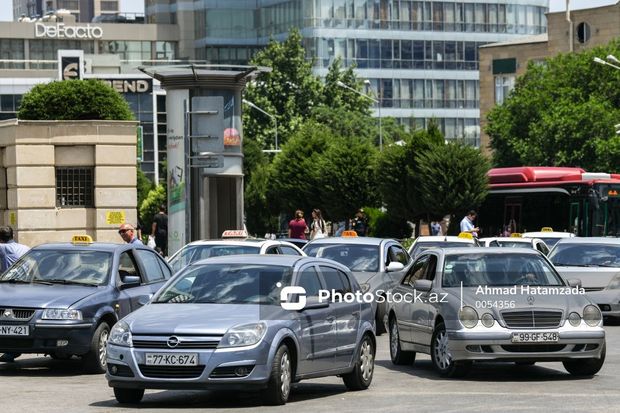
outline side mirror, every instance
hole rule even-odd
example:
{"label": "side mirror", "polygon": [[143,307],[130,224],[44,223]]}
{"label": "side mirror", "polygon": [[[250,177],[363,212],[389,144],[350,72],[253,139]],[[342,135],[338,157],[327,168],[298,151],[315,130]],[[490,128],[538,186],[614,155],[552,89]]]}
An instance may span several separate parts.
{"label": "side mirror", "polygon": [[152,298],[153,294],[148,294],[150,295],[144,295],[139,297],[138,300],[138,304],[141,306],[143,306],[149,303],[151,298]]}
{"label": "side mirror", "polygon": [[391,262],[390,262],[386,269],[387,272],[393,272],[400,271],[404,269],[404,265],[402,263],[395,261]]}
{"label": "side mirror", "polygon": [[582,281],[579,279],[568,279],[567,281],[570,287],[577,288],[581,288],[582,286]]}
{"label": "side mirror", "polygon": [[432,281],[423,279],[421,280],[416,280],[413,285],[413,288],[418,291],[427,292],[431,290],[432,288]]}
{"label": "side mirror", "polygon": [[327,301],[322,301],[324,302],[319,301],[318,297],[307,297],[305,307],[299,311],[302,311],[310,309],[318,309],[325,308],[329,307],[329,302]]}
{"label": "side mirror", "polygon": [[120,287],[122,289],[128,288],[135,287],[140,285],[140,277],[138,276],[126,276],[121,278],[122,283]]}

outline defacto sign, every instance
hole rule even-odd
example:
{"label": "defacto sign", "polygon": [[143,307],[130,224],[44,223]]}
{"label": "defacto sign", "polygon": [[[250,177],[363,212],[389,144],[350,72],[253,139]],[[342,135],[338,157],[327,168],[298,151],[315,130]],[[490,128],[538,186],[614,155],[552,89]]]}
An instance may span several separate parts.
{"label": "defacto sign", "polygon": [[103,35],[103,28],[96,26],[92,26],[88,24],[85,26],[68,26],[63,23],[49,24],[39,23],[35,23],[35,38],[42,38],[65,39],[100,39]]}

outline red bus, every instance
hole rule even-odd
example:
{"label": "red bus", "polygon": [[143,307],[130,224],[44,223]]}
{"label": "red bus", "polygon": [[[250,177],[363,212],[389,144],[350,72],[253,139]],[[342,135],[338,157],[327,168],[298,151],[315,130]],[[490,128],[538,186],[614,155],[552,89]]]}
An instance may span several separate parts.
{"label": "red bus", "polygon": [[480,209],[478,223],[482,230],[482,236],[494,236],[499,234],[505,225],[514,220],[518,232],[539,231],[543,227],[551,227],[556,231],[565,231],[572,232],[579,236],[620,236],[620,174],[598,173],[590,173],[580,168],[568,167],[511,167],[491,169],[488,174],[490,182],[490,193]]}

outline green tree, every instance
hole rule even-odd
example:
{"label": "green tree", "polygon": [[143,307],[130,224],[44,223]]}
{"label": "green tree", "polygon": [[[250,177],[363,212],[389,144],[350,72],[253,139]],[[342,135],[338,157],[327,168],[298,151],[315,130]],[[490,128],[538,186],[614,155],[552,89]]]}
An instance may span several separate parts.
{"label": "green tree", "polygon": [[115,90],[100,80],[88,79],[86,80],[74,80],[56,81],[37,85],[23,96],[18,113],[18,118],[30,120],[133,120],[134,116],[126,100]]}
{"label": "green tree", "polygon": [[[321,102],[322,86],[319,78],[312,74],[312,61],[307,61],[300,31],[295,29],[290,32],[289,37],[283,43],[272,39],[266,48],[257,53],[252,60],[252,65],[265,66],[271,68],[270,72],[260,74],[255,81],[248,84],[245,93],[245,99],[251,102],[277,118],[279,143],[282,144],[286,142],[290,134],[300,129],[303,123],[309,116],[313,107]],[[275,125],[273,119],[246,105],[243,116],[245,138],[256,140],[261,147],[275,147]]]}
{"label": "green tree", "polygon": [[146,175],[140,168],[140,165],[137,165],[136,169],[137,173],[137,202],[138,208],[141,206],[143,201],[147,198],[150,191],[155,188],[155,185]]}
{"label": "green tree", "polygon": [[314,196],[319,202],[314,207],[321,205],[320,209],[325,210],[326,216],[333,220],[341,220],[351,217],[358,208],[365,206],[378,206],[378,200],[374,177],[377,150],[369,141],[356,137],[334,137],[330,141],[326,151],[318,158],[318,179],[317,186],[310,189]]}
{"label": "green tree", "polygon": [[[453,217],[462,217],[468,210],[478,207],[484,200],[488,191],[488,180],[487,173],[490,167],[489,160],[477,149],[458,142],[451,142],[444,145],[434,145],[416,156],[416,161],[419,173],[422,178],[418,182],[418,192],[421,206],[432,219],[449,215]],[[455,218],[450,222],[457,223]]]}
{"label": "green tree", "polygon": [[166,187],[162,185],[158,185],[147,194],[148,195],[141,204],[139,208],[139,218],[143,225],[145,235],[150,233],[154,215],[159,212],[159,206],[167,204],[167,198]]}
{"label": "green tree", "polygon": [[491,147],[494,151],[494,162],[499,166],[539,165],[562,166],[579,166],[589,170],[619,171],[620,163],[611,161],[603,154],[613,152],[616,144],[614,125],[620,118],[620,72],[592,62],[594,57],[616,54],[620,51],[620,41],[613,41],[609,45],[588,50],[580,53],[562,54],[549,59],[543,64],[530,63],[526,73],[518,79],[515,88],[503,104],[494,108],[488,115],[489,123],[486,130],[491,139]]}
{"label": "green tree", "polygon": [[332,62],[328,69],[323,89],[323,98],[322,102],[323,106],[330,108],[341,108],[347,111],[357,113],[368,116],[370,115],[370,108],[373,103],[373,101],[367,97],[361,95],[339,85],[340,82],[363,94],[363,81],[358,78],[354,71],[354,67],[350,67],[346,69],[342,69],[342,59],[339,57]]}

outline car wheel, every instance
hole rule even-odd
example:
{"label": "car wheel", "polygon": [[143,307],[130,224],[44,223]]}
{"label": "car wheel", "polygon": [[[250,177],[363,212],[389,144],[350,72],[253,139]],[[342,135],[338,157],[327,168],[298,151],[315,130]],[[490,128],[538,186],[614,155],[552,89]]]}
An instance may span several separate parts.
{"label": "car wheel", "polygon": [[356,354],[357,359],[354,365],[354,369],[349,373],[342,375],[344,383],[348,390],[352,391],[363,390],[368,388],[372,381],[374,371],[375,349],[372,338],[367,333],[363,338]]}
{"label": "car wheel", "polygon": [[398,365],[411,365],[415,359],[416,353],[411,351],[404,351],[401,349],[399,331],[397,321],[395,317],[391,317],[389,325],[390,327],[389,333],[390,349],[390,354],[392,363]]}
{"label": "car wheel", "polygon": [[381,304],[378,304],[375,316],[376,330],[376,336],[379,336],[387,332],[386,328],[385,327],[384,318],[385,310],[383,309]]}
{"label": "car wheel", "polygon": [[603,365],[605,360],[606,352],[606,346],[604,343],[600,358],[580,359],[569,360],[563,362],[565,369],[572,375],[585,377],[594,375],[599,372]]}
{"label": "car wheel", "polygon": [[471,362],[459,362],[452,360],[452,357],[449,351],[449,345],[447,332],[443,323],[439,323],[436,327],[432,337],[431,348],[431,357],[434,368],[439,372],[442,377],[456,378],[465,376],[469,371],[471,367]]}
{"label": "car wheel", "polygon": [[106,322],[102,322],[95,331],[91,340],[90,351],[83,356],[83,364],[85,371],[92,373],[104,373],[106,369],[106,363],[107,351],[106,347],[110,331],[110,327]]}
{"label": "car wheel", "polygon": [[293,375],[293,367],[289,349],[286,344],[281,344],[277,350],[273,362],[270,377],[264,399],[267,404],[274,405],[285,405],[290,394]]}
{"label": "car wheel", "polygon": [[116,399],[119,403],[126,404],[135,404],[139,403],[142,399],[144,395],[145,389],[136,389],[120,388],[114,387],[114,394]]}

